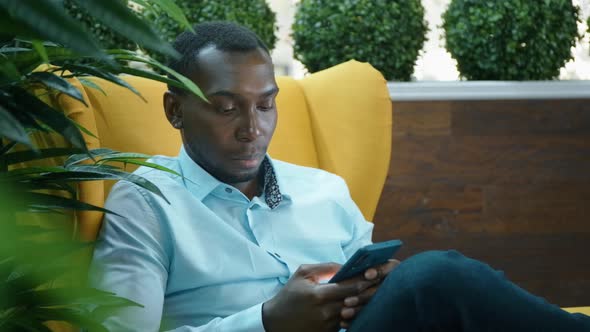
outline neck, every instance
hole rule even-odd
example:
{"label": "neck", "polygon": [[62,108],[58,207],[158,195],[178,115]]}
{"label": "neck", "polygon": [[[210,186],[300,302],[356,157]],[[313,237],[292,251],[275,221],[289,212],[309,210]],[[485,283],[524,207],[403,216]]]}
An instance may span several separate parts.
{"label": "neck", "polygon": [[236,183],[231,183],[231,185],[238,189],[241,192],[250,200],[251,200],[256,196],[258,195],[260,190],[259,181],[259,177],[255,177],[255,178],[251,180],[246,182]]}

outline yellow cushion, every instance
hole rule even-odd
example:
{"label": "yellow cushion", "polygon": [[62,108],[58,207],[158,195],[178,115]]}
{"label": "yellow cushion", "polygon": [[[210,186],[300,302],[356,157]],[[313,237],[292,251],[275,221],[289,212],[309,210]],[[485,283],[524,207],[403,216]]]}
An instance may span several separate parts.
{"label": "yellow cushion", "polygon": [[[125,152],[136,152],[150,154],[176,155],[180,149],[181,140],[177,130],[170,126],[164,114],[162,103],[162,95],[165,90],[165,84],[131,76],[121,77],[139,91],[145,100],[125,88],[98,78],[86,78],[100,86],[104,94],[98,90],[84,86],[86,99],[91,109],[81,109],[80,103],[74,102],[68,106],[67,101],[62,101],[62,107],[67,110],[70,105],[69,117],[77,121],[92,132],[97,138],[85,136],[91,148],[103,147]],[[89,203],[102,206],[114,182],[110,181],[102,182],[85,182],[79,186],[80,198]],[[85,240],[92,240],[96,238],[101,224],[102,214],[95,212],[83,212],[78,213],[80,237]],[[63,98],[71,103],[71,99]],[[127,169],[132,171],[135,166]]]}
{"label": "yellow cushion", "polygon": [[319,167],[342,176],[348,184],[353,199],[368,220],[372,219],[388,172],[391,148],[392,115],[391,102],[385,80],[380,73],[369,64],[355,61],[347,62],[309,76],[300,82],[308,102],[313,132],[319,159]]}
{"label": "yellow cushion", "polygon": [[[368,64],[351,61],[298,80],[286,77],[277,78],[280,91],[277,98],[278,124],[268,152],[275,158],[301,165],[322,168],[342,176],[348,183],[352,196],[368,221],[372,219],[388,170],[391,139],[391,104],[385,81],[381,74]],[[104,92],[85,86],[83,88],[89,109],[65,96],[61,103],[72,118],[93,132],[98,138],[86,137],[92,148],[105,147],[120,151],[168,155],[177,155],[181,143],[180,134],[167,122],[162,105],[162,96],[166,88],[165,84],[137,77],[126,76],[121,77],[141,93],[145,101],[127,89],[97,78],[87,78],[100,86]],[[101,206],[113,183],[84,183],[80,186],[81,198],[89,203]],[[81,213],[77,216],[85,221],[78,223],[82,239],[91,240],[95,238],[100,226],[101,215],[97,213]],[[81,86],[75,79],[74,84]]]}
{"label": "yellow cushion", "polygon": [[562,308],[565,310],[572,313],[581,313],[590,316],[590,307],[571,307],[569,308]]}
{"label": "yellow cushion", "polygon": [[314,140],[311,127],[309,112],[305,96],[302,89],[297,81],[288,77],[277,77],[277,83],[280,89],[277,98],[277,103],[278,121],[276,130],[269,147],[269,154],[274,158],[291,162],[300,165],[318,168],[319,164]]}

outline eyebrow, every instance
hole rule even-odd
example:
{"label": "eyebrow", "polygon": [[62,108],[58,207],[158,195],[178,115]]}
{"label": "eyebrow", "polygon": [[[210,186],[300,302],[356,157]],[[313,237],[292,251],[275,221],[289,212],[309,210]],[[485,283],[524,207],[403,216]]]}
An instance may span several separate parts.
{"label": "eyebrow", "polygon": [[[225,90],[221,90],[212,93],[207,96],[212,97],[220,96],[234,98],[240,97],[240,95],[230,91]],[[267,97],[272,95],[278,93],[279,89],[277,86],[274,87],[260,94],[261,97]]]}

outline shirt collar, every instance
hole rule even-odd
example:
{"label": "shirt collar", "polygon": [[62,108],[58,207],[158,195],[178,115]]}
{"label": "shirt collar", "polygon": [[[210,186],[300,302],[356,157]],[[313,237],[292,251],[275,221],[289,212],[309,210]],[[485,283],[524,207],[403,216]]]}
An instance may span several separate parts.
{"label": "shirt collar", "polygon": [[[178,158],[184,183],[187,188],[197,199],[202,200],[219,186],[226,186],[228,185],[218,180],[206,171],[191,158],[186,152],[183,145],[181,147]],[[276,208],[283,200],[283,195],[281,192],[281,183],[278,178],[271,158],[267,155],[262,162],[261,167],[263,173],[262,178],[264,182],[263,187],[263,196],[267,205],[272,209]]]}
{"label": "shirt collar", "polygon": [[181,147],[178,158],[185,186],[197,199],[202,200],[215,189],[223,183],[216,179],[195,162],[192,159],[186,152],[183,145]]}
{"label": "shirt collar", "polygon": [[263,191],[266,204],[272,209],[274,209],[280,204],[283,199],[276,173],[268,155],[264,159],[261,165],[263,173],[263,178],[264,186]]}

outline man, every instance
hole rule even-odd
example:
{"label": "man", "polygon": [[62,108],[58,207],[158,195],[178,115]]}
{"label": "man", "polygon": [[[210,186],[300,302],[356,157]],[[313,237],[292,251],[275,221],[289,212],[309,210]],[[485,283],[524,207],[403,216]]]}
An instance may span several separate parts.
{"label": "man", "polygon": [[372,225],[366,221],[352,200],[343,179],[326,172],[274,160],[265,154],[277,122],[275,99],[278,91],[268,50],[255,34],[243,27],[229,23],[219,22],[196,25],[194,33],[182,33],[173,45],[183,56],[170,66],[192,79],[203,91],[209,102],[171,86],[164,96],[164,108],[170,124],[181,132],[183,146],[178,157],[155,157],[151,161],[174,170],[183,176],[142,168],[137,171],[160,188],[171,204],[127,182],[119,182],[111,192],[105,207],[123,216],[106,215],[95,253],[91,281],[96,286],[143,304],[144,308],[126,309],[106,324],[114,331],[152,331],[168,329],[178,331],[316,331],[327,332],[347,328],[351,331],[486,331],[535,331],[582,330],[590,323],[585,316],[569,314],[534,297],[513,285],[486,265],[466,258],[455,252],[430,252],[415,256],[400,264],[394,260],[366,271],[364,275],[339,283],[323,284],[359,248],[370,243]]}

